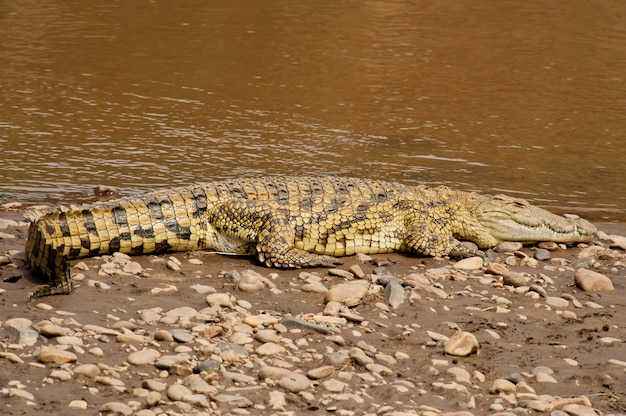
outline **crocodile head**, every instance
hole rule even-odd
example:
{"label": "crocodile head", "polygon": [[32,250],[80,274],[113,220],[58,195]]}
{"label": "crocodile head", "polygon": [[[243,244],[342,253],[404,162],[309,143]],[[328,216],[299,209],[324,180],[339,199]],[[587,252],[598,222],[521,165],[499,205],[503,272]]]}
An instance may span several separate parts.
{"label": "crocodile head", "polygon": [[596,226],[581,218],[560,216],[538,207],[532,205],[525,200],[504,195],[498,195],[490,197],[481,197],[476,195],[475,203],[473,212],[477,221],[482,229],[483,238],[473,239],[479,246],[484,247],[494,246],[503,241],[534,242],[548,241],[568,243],[573,242],[582,242],[590,240],[597,231]]}

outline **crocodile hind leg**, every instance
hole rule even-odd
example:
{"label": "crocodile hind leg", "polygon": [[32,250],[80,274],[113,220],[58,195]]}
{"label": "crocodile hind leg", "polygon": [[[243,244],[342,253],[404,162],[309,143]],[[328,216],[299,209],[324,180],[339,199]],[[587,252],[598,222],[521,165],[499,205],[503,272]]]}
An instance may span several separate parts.
{"label": "crocodile hind leg", "polygon": [[[295,248],[295,231],[287,216],[277,205],[270,202],[247,199],[232,198],[220,202],[207,212],[207,220],[216,233],[232,238],[255,243],[259,260],[266,265],[272,267],[292,268],[309,267],[329,267],[342,263],[337,259],[331,256],[316,254]],[[214,249],[223,250],[218,244]]]}

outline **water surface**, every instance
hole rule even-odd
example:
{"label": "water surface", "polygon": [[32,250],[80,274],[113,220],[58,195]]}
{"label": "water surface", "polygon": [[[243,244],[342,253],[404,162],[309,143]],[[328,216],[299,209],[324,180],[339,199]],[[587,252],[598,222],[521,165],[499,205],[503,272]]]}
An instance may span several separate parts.
{"label": "water surface", "polygon": [[30,203],[93,201],[93,188],[101,184],[118,187],[123,194],[237,176],[280,175],[346,175],[414,183],[445,184],[464,190],[517,195],[559,212],[574,212],[597,220],[626,221],[626,80],[626,3],[620,0],[551,2],[538,1],[355,1],[333,2],[283,1],[92,1],[87,3],[44,0],[35,3],[12,0],[0,4],[0,200]]}

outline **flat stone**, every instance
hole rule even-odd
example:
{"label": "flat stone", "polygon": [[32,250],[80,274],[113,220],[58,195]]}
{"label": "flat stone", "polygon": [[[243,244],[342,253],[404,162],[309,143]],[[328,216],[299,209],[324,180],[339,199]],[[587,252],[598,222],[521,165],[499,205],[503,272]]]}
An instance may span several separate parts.
{"label": "flat stone", "polygon": [[272,366],[264,366],[259,369],[258,378],[262,380],[268,379],[275,380],[279,380],[291,372],[290,370],[285,368]]}
{"label": "flat stone", "polygon": [[327,271],[329,275],[343,278],[347,280],[351,280],[354,279],[354,274],[353,274],[349,271],[344,270],[342,269],[332,268]]}
{"label": "flat stone", "polygon": [[14,334],[17,340],[18,345],[25,346],[32,346],[36,344],[38,340],[39,336],[38,332],[30,328],[26,327],[15,327],[9,326],[8,330]]}
{"label": "flat stone", "polygon": [[370,363],[365,366],[368,371],[384,376],[391,376],[393,375],[393,371],[389,368],[383,365],[375,363]]}
{"label": "flat stone", "polygon": [[279,318],[275,316],[267,314],[260,314],[256,315],[247,315],[244,319],[244,323],[254,328],[261,326],[263,327],[273,325],[279,322]]}
{"label": "flat stone", "polygon": [[463,368],[461,367],[456,366],[448,369],[446,372],[454,376],[456,382],[464,384],[471,384],[471,376],[469,372]]}
{"label": "flat stone", "polygon": [[144,365],[153,364],[161,355],[159,352],[153,349],[142,349],[142,350],[130,353],[127,358],[127,361],[131,364],[139,366]]}
{"label": "flat stone", "polygon": [[240,408],[246,408],[251,407],[255,404],[251,400],[243,396],[239,395],[220,394],[215,397],[215,401],[222,403],[226,403],[232,406]]}
{"label": "flat stone", "polygon": [[536,382],[541,383],[558,383],[558,381],[548,373],[540,372],[535,375]]}
{"label": "flat stone", "polygon": [[124,382],[121,380],[117,378],[108,376],[97,376],[94,380],[96,383],[101,384],[107,386],[116,387],[120,387],[120,388],[124,387]]}
{"label": "flat stone", "polygon": [[120,415],[129,416],[133,414],[133,410],[127,405],[123,403],[119,402],[109,402],[104,404],[100,407],[99,411],[103,413],[110,413]]}
{"label": "flat stone", "polygon": [[348,386],[346,383],[339,380],[334,379],[330,379],[323,382],[322,383],[322,387],[326,390],[331,393],[341,393],[345,391]]}
{"label": "flat stone", "polygon": [[259,330],[255,333],[254,338],[256,340],[264,343],[269,342],[279,343],[281,342],[281,338],[275,330],[271,329],[263,329]]}
{"label": "flat stone", "polygon": [[569,301],[563,298],[559,297],[556,297],[550,296],[546,298],[546,304],[547,304],[552,307],[559,308],[565,308],[569,306]]}
{"label": "flat stone", "polygon": [[390,278],[386,286],[383,294],[385,298],[391,307],[395,309],[401,305],[404,301],[405,297],[405,293],[404,288],[399,280],[395,278]]}
{"label": "flat stone", "polygon": [[287,349],[281,345],[271,342],[263,344],[255,349],[256,354],[269,356],[285,354]]}
{"label": "flat stone", "polygon": [[134,275],[141,275],[143,271],[141,264],[137,262],[132,261],[128,261],[122,268],[122,272]]}
{"label": "flat stone", "polygon": [[59,365],[67,363],[77,361],[77,357],[74,353],[67,351],[51,347],[42,346],[40,352],[38,356],[38,361],[45,363],[51,363]]}
{"label": "flat stone", "polygon": [[334,366],[330,365],[325,365],[327,366],[323,366],[312,369],[307,372],[307,377],[314,380],[325,378],[331,376],[335,371],[336,370]]}
{"label": "flat stone", "polygon": [[282,376],[278,383],[280,387],[288,391],[295,393],[308,389],[310,385],[309,379],[304,375],[300,373],[292,372]]}
{"label": "flat stone", "polygon": [[449,340],[445,342],[444,347],[445,353],[456,356],[467,356],[477,351],[479,346],[478,342],[474,335],[468,332],[464,331],[459,331],[454,334]]}
{"label": "flat stone", "polygon": [[167,389],[167,385],[164,383],[160,381],[152,379],[147,379],[142,382],[142,387],[143,387],[151,391],[155,391],[160,392],[164,391]]}
{"label": "flat stone", "polygon": [[172,335],[175,341],[182,343],[187,343],[193,341],[194,337],[193,333],[185,329],[171,329],[170,332]]}
{"label": "flat stone", "polygon": [[207,285],[196,284],[189,287],[194,290],[200,295],[206,295],[216,293],[216,289],[214,287]]}
{"label": "flat stone", "polygon": [[68,335],[73,331],[68,328],[53,324],[47,324],[39,328],[39,333],[44,336],[48,338],[53,337]]}
{"label": "flat stone", "polygon": [[317,324],[300,319],[294,317],[290,315],[286,315],[281,319],[280,323],[286,327],[291,328],[296,328],[309,329],[318,332],[322,334],[327,334],[331,332],[331,329],[325,325]]}
{"label": "flat stone", "polygon": [[[240,345],[244,345],[252,343],[253,339],[251,335],[247,333],[238,331],[236,332],[235,332],[230,336],[229,341],[235,344]],[[279,337],[278,339],[269,340],[265,341],[260,341],[263,342],[268,342],[272,341],[276,342],[280,342],[280,341]]]}
{"label": "flat stone", "polygon": [[169,310],[164,314],[165,316],[178,317],[182,317],[192,319],[198,314],[197,310],[191,307],[185,306],[181,307],[180,307]]}
{"label": "flat stone", "polygon": [[204,380],[199,374],[193,374],[188,376],[183,379],[183,385],[187,387],[187,388],[194,393],[198,393],[206,395],[213,396],[217,394],[217,388],[211,385]]}
{"label": "flat stone", "polygon": [[478,270],[482,268],[484,262],[482,257],[477,256],[471,257],[463,259],[455,263],[452,267],[457,270]]}
{"label": "flat stone", "polygon": [[76,366],[73,370],[75,374],[79,374],[84,375],[90,378],[94,378],[100,374],[100,370],[98,366],[94,364],[83,364]]}
{"label": "flat stone", "polygon": [[596,416],[598,413],[591,407],[578,404],[569,404],[562,407],[561,410],[570,416]]}
{"label": "flat stone", "polygon": [[82,326],[83,331],[88,331],[93,332],[97,334],[100,334],[116,336],[122,333],[116,330],[104,327],[97,325],[87,324]]}
{"label": "flat stone", "polygon": [[612,281],[606,276],[597,272],[592,271],[587,269],[579,269],[575,274],[575,283],[581,290],[589,292],[590,291],[610,291],[615,290]]}

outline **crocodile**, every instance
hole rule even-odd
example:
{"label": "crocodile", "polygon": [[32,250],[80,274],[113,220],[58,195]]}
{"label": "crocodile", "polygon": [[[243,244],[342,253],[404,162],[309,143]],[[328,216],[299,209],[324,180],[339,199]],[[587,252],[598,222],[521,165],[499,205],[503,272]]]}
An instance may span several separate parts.
{"label": "crocodile", "polygon": [[135,255],[194,250],[212,250],[222,253],[257,255],[259,261],[269,267],[288,268],[331,266],[340,263],[338,257],[361,253],[411,252],[417,255],[463,258],[481,253],[461,240],[473,241],[480,249],[493,247],[503,241],[537,242],[541,241],[568,242],[583,242],[592,238],[597,228],[582,218],[560,216],[530,204],[525,200],[502,195],[487,196],[472,192],[457,191],[444,186],[430,188],[422,185],[412,186],[375,180],[340,177],[268,177],[236,179],[161,190],[68,208],[58,207],[47,212],[35,211],[26,214],[31,221],[26,247],[27,261],[36,273],[44,276],[48,284],[37,289],[33,297],[71,293],[72,285],[68,260],[119,252]]}

